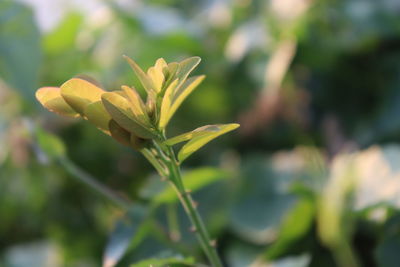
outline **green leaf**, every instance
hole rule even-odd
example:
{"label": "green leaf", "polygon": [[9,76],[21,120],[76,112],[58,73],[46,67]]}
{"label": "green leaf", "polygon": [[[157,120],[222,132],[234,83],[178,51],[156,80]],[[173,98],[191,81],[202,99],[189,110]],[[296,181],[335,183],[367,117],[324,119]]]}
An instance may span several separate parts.
{"label": "green leaf", "polygon": [[146,74],[137,64],[137,63],[127,56],[125,54],[123,57],[125,58],[137,76],[139,80],[145,89],[148,93],[152,91],[154,91],[153,84],[151,80]]}
{"label": "green leaf", "polygon": [[122,89],[125,93],[128,99],[130,104],[130,108],[133,114],[134,114],[138,121],[142,123],[142,124],[150,127],[151,125],[150,120],[148,116],[146,111],[146,107],[142,100],[140,96],[134,88],[131,88],[127,86],[122,86]]}
{"label": "green leaf", "polygon": [[131,106],[128,101],[128,100],[123,97],[117,93],[111,92],[102,94],[102,99],[104,106],[113,119],[123,128],[141,138],[148,139],[156,138],[158,136],[151,129],[141,124],[135,117],[130,108]]}
{"label": "green leaf", "polygon": [[203,131],[205,132],[199,136],[195,137],[185,144],[179,152],[178,155],[178,159],[181,163],[184,160],[203,146],[214,139],[219,136],[235,129],[239,127],[239,124],[233,123],[231,124],[225,124],[213,125],[207,128],[208,129]]}
{"label": "green leaf", "polygon": [[[186,188],[194,192],[204,187],[220,180],[225,179],[230,177],[229,173],[223,170],[215,168],[205,167],[186,172],[183,175],[183,182]],[[154,201],[159,204],[164,203],[173,203],[179,200],[174,189],[169,186],[167,186],[155,197]]]}
{"label": "green leaf", "polygon": [[66,152],[66,149],[64,144],[57,136],[45,131],[39,127],[35,127],[35,133],[37,141],[38,144],[41,150],[51,159],[56,159],[64,156]]}
{"label": "green leaf", "polygon": [[52,32],[46,35],[43,39],[43,45],[46,52],[52,54],[58,54],[72,47],[74,47],[78,33],[81,28],[83,20],[83,16],[78,13],[69,13],[63,20]]}
{"label": "green leaf", "polygon": [[133,267],[150,267],[148,266],[155,267],[163,267],[172,266],[176,267],[181,266],[181,267],[186,266],[191,266],[195,263],[193,258],[172,257],[168,257],[170,258],[152,258],[144,260],[141,261],[130,266]]}
{"label": "green leaf", "polygon": [[105,249],[103,257],[103,267],[111,267],[115,266],[124,255],[129,248],[131,249],[139,244],[143,240],[144,236],[147,231],[147,226],[143,224],[146,219],[147,215],[146,207],[138,205],[134,205],[124,217],[118,220],[110,236]]}
{"label": "green leaf", "polygon": [[84,111],[84,114],[88,120],[101,130],[109,134],[109,123],[111,119],[111,117],[106,110],[101,100],[87,105]]}
{"label": "green leaf", "polygon": [[37,87],[39,78],[39,70],[41,69],[42,55],[40,40],[40,32],[35,22],[33,13],[31,9],[19,2],[3,0],[0,4],[0,75],[2,80],[15,89],[19,91],[26,100],[32,101],[34,97],[34,92]]}
{"label": "green leaf", "polygon": [[303,199],[299,199],[292,209],[285,217],[280,229],[277,240],[268,248],[265,255],[267,259],[272,259],[281,256],[289,245],[300,238],[305,235],[312,225],[314,217],[315,211],[314,205],[311,200],[306,198],[301,198]]}
{"label": "green leaf", "polygon": [[47,109],[52,112],[57,113],[57,114],[69,117],[77,117],[80,115],[72,109],[65,101],[62,97],[60,93],[60,88],[54,87],[43,87],[39,89],[38,89],[36,93],[36,97],[39,102]]}
{"label": "green leaf", "polygon": [[72,78],[66,82],[60,87],[61,91],[61,95],[68,104],[77,112],[83,115],[85,109],[88,104],[101,100],[101,96],[105,91],[99,87],[95,84],[88,81],[84,79],[78,78]]}
{"label": "green leaf", "polygon": [[165,82],[165,86],[168,86],[175,78],[176,80],[176,75],[175,75],[179,68],[179,63],[175,62],[174,62],[167,64],[167,67],[164,67]]}

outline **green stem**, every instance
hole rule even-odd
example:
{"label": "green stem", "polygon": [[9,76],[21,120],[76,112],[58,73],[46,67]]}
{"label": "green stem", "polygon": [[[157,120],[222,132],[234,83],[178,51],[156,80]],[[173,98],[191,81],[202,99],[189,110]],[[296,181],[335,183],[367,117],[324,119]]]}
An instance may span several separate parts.
{"label": "green stem", "polygon": [[126,200],[119,196],[113,191],[100,183],[90,175],[82,170],[78,167],[66,157],[62,157],[57,160],[71,175],[90,187],[100,194],[113,202],[118,206],[125,210],[129,210],[131,204]]}
{"label": "green stem", "polygon": [[193,229],[201,245],[203,250],[208,258],[213,267],[221,267],[223,266],[215,248],[215,242],[211,241],[210,237],[202,219],[198,212],[196,207],[190,194],[185,188],[183,183],[179,165],[176,159],[175,154],[171,147],[167,147],[167,152],[169,160],[166,164],[169,170],[169,180],[176,192],[190,220],[194,228]]}

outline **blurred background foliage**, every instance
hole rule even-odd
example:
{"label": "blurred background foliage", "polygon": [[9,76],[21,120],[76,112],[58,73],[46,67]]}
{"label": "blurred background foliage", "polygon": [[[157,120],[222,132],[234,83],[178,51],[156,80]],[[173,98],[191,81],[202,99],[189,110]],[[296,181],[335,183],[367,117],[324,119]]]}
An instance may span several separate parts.
{"label": "blurred background foliage", "polygon": [[[190,1],[92,0],[88,1],[46,0],[1,0],[0,8],[0,266],[112,266],[119,260],[119,266],[148,266],[150,262],[156,266],[189,266],[205,260],[189,228],[189,223],[174,196],[140,155],[124,148],[82,121],[56,117],[40,107],[34,97],[35,90],[42,86],[59,86],[68,79],[79,74],[91,75],[111,91],[138,82],[121,56],[125,53],[147,69],[159,56],[173,62],[196,54],[204,60],[195,73],[207,75],[207,79],[180,109],[169,129],[170,137],[206,124],[236,122],[242,125],[239,131],[215,141],[186,162],[185,182],[192,190],[212,236],[216,238],[219,252],[227,266],[371,266],[396,267],[400,260],[400,119],[400,2],[396,0],[224,0]],[[117,206],[93,189],[93,182],[103,184],[123,205]],[[92,182],[88,187],[85,177]]]}

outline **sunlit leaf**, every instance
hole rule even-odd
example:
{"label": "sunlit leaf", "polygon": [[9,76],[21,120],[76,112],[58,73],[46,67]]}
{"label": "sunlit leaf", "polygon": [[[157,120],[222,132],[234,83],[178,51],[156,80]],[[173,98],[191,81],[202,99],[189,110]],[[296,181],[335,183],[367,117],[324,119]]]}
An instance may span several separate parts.
{"label": "sunlit leaf", "polygon": [[84,114],[87,119],[97,127],[107,133],[109,133],[109,126],[108,126],[111,119],[111,117],[105,109],[103,104],[102,101],[97,101],[87,105],[84,111]]}
{"label": "sunlit leaf", "polygon": [[169,120],[170,116],[169,116],[173,98],[173,94],[176,87],[178,83],[178,79],[175,80],[175,81],[170,84],[166,90],[163,98],[162,101],[160,113],[159,127],[162,129],[167,125]]}
{"label": "sunlit leaf", "polygon": [[96,85],[86,80],[79,78],[72,78],[66,82],[60,87],[61,91],[61,95],[68,104],[78,113],[83,114],[85,109],[88,104],[101,100],[101,96],[105,91]]}
{"label": "sunlit leaf", "polygon": [[122,88],[129,101],[131,111],[134,114],[138,121],[142,123],[143,125],[150,126],[150,120],[148,116],[146,111],[146,107],[142,100],[140,96],[134,88],[131,88],[127,86],[122,86]]}
{"label": "sunlit leaf", "polygon": [[[220,169],[204,167],[186,172],[183,175],[183,182],[186,188],[194,192],[206,186],[223,179],[229,178],[231,176],[225,171]],[[155,197],[154,201],[157,203],[171,203],[175,202],[179,200],[177,195],[175,191],[169,186],[164,187],[163,191],[159,193]]]}
{"label": "sunlit leaf", "polygon": [[43,87],[36,91],[36,97],[39,102],[47,109],[52,112],[56,113],[60,115],[71,117],[77,117],[80,115],[72,109],[65,101],[61,96],[60,92],[60,88],[54,87]]}
{"label": "sunlit leaf", "polygon": [[205,76],[201,75],[202,76],[197,76],[189,78],[188,80],[183,83],[180,87],[178,85],[177,91],[174,92],[173,95],[172,103],[170,108],[166,119],[168,124],[168,122],[173,116],[182,103],[190,93],[192,93],[195,88],[204,80]]}
{"label": "sunlit leaf", "polygon": [[130,143],[131,134],[132,133],[130,133],[119,125],[116,121],[112,120],[109,123],[108,127],[111,135],[115,140],[124,145],[129,146],[130,146],[131,142]]}
{"label": "sunlit leaf", "polygon": [[220,125],[207,125],[195,129],[195,130],[185,133],[175,137],[169,139],[164,142],[166,145],[170,145],[170,146],[175,144],[189,140],[195,137],[207,134],[210,132],[213,132],[218,131],[221,129]]}
{"label": "sunlit leaf", "polygon": [[146,139],[151,139],[157,136],[152,130],[145,126],[140,123],[135,117],[130,108],[131,105],[129,104],[128,100],[116,93],[111,92],[102,94],[102,101],[105,108],[111,116],[120,126],[139,137]]}
{"label": "sunlit leaf", "polygon": [[158,92],[160,92],[162,88],[163,82],[164,84],[165,79],[163,71],[163,68],[167,66],[165,60],[164,60],[161,58],[157,60],[155,66],[148,69],[147,74],[150,79],[151,79],[154,86],[154,89]]}
{"label": "sunlit leaf", "polygon": [[176,77],[176,75],[175,75],[179,68],[179,63],[175,62],[174,62],[167,64],[167,67],[164,67],[165,82],[165,86],[168,86]]}
{"label": "sunlit leaf", "polygon": [[203,146],[212,140],[219,136],[235,129],[239,127],[239,124],[233,123],[232,124],[228,124],[214,125],[215,127],[211,128],[213,129],[206,132],[208,133],[203,134],[192,139],[182,147],[178,154],[178,158],[181,163],[184,160]]}
{"label": "sunlit leaf", "polygon": [[153,85],[151,80],[146,74],[137,64],[137,63],[127,56],[124,55],[124,57],[127,61],[137,76],[139,80],[147,92],[153,91],[154,90]]}
{"label": "sunlit leaf", "polygon": [[200,63],[201,59],[200,57],[191,57],[179,62],[179,66],[180,66],[178,73],[177,71],[177,76],[180,80],[180,82],[183,82],[198,64]]}

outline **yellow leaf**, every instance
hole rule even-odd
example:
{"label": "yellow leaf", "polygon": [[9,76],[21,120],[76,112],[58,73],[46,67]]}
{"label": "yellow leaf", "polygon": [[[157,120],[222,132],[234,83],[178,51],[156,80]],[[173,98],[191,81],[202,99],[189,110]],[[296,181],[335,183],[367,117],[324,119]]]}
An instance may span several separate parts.
{"label": "yellow leaf", "polygon": [[196,87],[204,80],[205,76],[201,75],[202,76],[196,76],[192,77],[187,80],[174,92],[171,106],[168,112],[168,114],[166,120],[166,125],[172,117],[176,111],[189,94],[193,92]]}
{"label": "yellow leaf", "polygon": [[207,129],[205,133],[193,138],[187,143],[182,147],[178,154],[178,160],[181,162],[209,142],[219,136],[235,129],[239,127],[239,124],[233,123],[231,124],[227,124],[211,125],[207,127],[213,126],[212,127]]}
{"label": "yellow leaf", "polygon": [[151,80],[146,74],[137,64],[137,63],[127,56],[124,55],[124,57],[127,61],[137,76],[139,80],[147,92],[149,93],[149,92],[154,90],[153,85]]}
{"label": "yellow leaf", "polygon": [[92,123],[101,130],[105,132],[107,134],[109,134],[109,130],[108,126],[111,119],[111,117],[105,109],[103,104],[102,101],[97,101],[87,105],[84,111],[84,114],[88,121]]}
{"label": "yellow leaf", "polygon": [[121,96],[117,93],[110,92],[102,94],[102,101],[105,108],[112,118],[123,128],[141,138],[148,139],[156,138],[157,136],[154,130],[140,123],[135,117],[130,108],[130,104],[127,99]]}
{"label": "yellow leaf", "polygon": [[142,124],[150,127],[152,125],[151,124],[150,120],[146,111],[146,107],[142,100],[140,96],[134,88],[131,88],[127,86],[122,86],[122,89],[128,99],[130,104],[130,108],[133,114],[134,114],[138,121],[142,123]]}
{"label": "yellow leaf", "polygon": [[60,87],[61,95],[68,104],[78,113],[83,114],[85,109],[88,104],[101,100],[101,96],[105,91],[96,85],[86,80],[79,78],[72,78],[66,82]]}
{"label": "yellow leaf", "polygon": [[60,92],[60,88],[54,87],[42,87],[36,91],[36,97],[39,102],[47,109],[52,112],[56,113],[60,115],[71,117],[77,117],[80,115],[72,109],[65,101],[61,96]]}
{"label": "yellow leaf", "polygon": [[162,71],[162,69],[158,69],[154,67],[152,67],[148,69],[147,74],[151,81],[152,81],[153,87],[158,94],[161,91],[163,83],[164,83],[164,75]]}
{"label": "yellow leaf", "polygon": [[166,90],[166,91],[162,100],[161,108],[160,113],[159,127],[160,129],[164,129],[168,123],[170,116],[169,116],[174,94],[174,92],[178,83],[178,79],[175,80],[175,81],[170,84]]}

